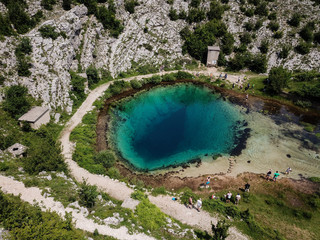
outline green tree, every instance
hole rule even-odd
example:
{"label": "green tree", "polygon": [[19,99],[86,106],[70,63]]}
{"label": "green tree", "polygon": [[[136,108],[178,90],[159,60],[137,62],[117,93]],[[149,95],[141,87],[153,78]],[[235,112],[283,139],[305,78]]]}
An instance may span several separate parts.
{"label": "green tree", "polygon": [[21,41],[18,45],[15,50],[15,55],[18,57],[24,57],[24,55],[29,55],[32,51],[32,46],[30,42],[30,39],[27,37],[23,37],[21,40]]}
{"label": "green tree", "polygon": [[94,160],[96,163],[101,164],[106,168],[109,168],[115,165],[116,159],[114,153],[109,150],[104,150],[106,151],[102,151],[95,155]]}
{"label": "green tree", "polygon": [[231,33],[227,32],[222,38],[221,41],[222,45],[221,48],[223,53],[227,55],[231,54],[234,48],[234,43],[235,41],[233,35]]}
{"label": "green tree", "polygon": [[63,0],[62,5],[63,9],[67,11],[71,9],[71,6],[72,0]]}
{"label": "green tree", "polygon": [[5,93],[5,99],[3,103],[3,109],[9,113],[12,117],[17,119],[18,118],[25,113],[30,109],[30,104],[27,99],[27,96],[28,90],[26,87],[18,85],[14,85],[9,88]]}
{"label": "green tree", "polygon": [[44,9],[49,10],[53,10],[53,5],[57,4],[56,3],[56,0],[41,0],[41,5]]}
{"label": "green tree", "polygon": [[100,79],[99,76],[97,69],[93,66],[89,66],[86,70],[87,77],[88,81],[88,85],[91,86],[96,83],[98,83]]}
{"label": "green tree", "polygon": [[268,52],[269,46],[269,41],[265,39],[265,40],[262,41],[260,47],[259,48],[261,53],[266,54]]}
{"label": "green tree", "polygon": [[94,206],[96,201],[96,197],[98,196],[97,187],[94,185],[90,185],[85,181],[87,180],[83,180],[83,182],[80,186],[79,192],[78,190],[80,200],[79,203],[84,206],[90,208]]}
{"label": "green tree", "polygon": [[18,57],[18,64],[17,68],[18,74],[19,76],[23,76],[27,77],[31,76],[31,73],[29,69],[31,68],[31,63],[28,62],[26,58],[23,58],[19,59]]}
{"label": "green tree", "polygon": [[135,7],[138,6],[139,6],[139,2],[135,0],[126,0],[125,3],[125,9],[131,14],[133,14],[135,11]]}
{"label": "green tree", "polygon": [[177,14],[177,10],[173,8],[170,8],[169,13],[168,15],[171,21],[175,21],[179,19],[179,15]]}
{"label": "green tree", "polygon": [[228,230],[230,226],[231,225],[225,222],[227,221],[223,220],[219,220],[217,224],[216,225],[212,224],[212,229],[213,235],[212,239],[215,240],[225,240],[228,236]]}
{"label": "green tree", "polygon": [[6,15],[2,15],[0,12],[0,36],[10,36],[14,34],[13,28],[12,28],[10,20],[8,16]]}
{"label": "green tree", "polygon": [[220,2],[216,0],[212,0],[210,3],[210,9],[207,13],[207,16],[208,20],[218,19],[222,19],[223,14],[226,9],[224,5],[220,4]]}
{"label": "green tree", "polygon": [[249,65],[249,69],[254,72],[259,73],[265,73],[267,70],[267,59],[265,54],[257,54],[252,57],[251,62]]}
{"label": "green tree", "polygon": [[40,26],[39,31],[40,33],[43,38],[52,38],[54,40],[58,38],[60,34],[59,33],[55,31],[55,27],[50,25],[45,25],[41,27]]}
{"label": "green tree", "polygon": [[274,92],[275,93],[279,93],[281,92],[283,88],[287,87],[288,83],[289,80],[291,76],[291,72],[288,70],[282,67],[273,67],[270,71],[268,76],[270,83],[268,87],[270,91]]}
{"label": "green tree", "polygon": [[61,148],[59,144],[55,140],[51,133],[46,130],[45,127],[41,127],[37,132],[36,136],[29,140],[29,147],[27,151],[27,157],[24,159],[23,164],[25,171],[31,174],[37,174],[42,171],[66,171],[66,165],[61,154]]}
{"label": "green tree", "polygon": [[291,46],[287,45],[283,45],[280,52],[279,53],[279,58],[285,59],[286,58],[287,58],[290,52],[291,48]]}
{"label": "green tree", "polygon": [[138,89],[142,87],[142,85],[140,81],[136,80],[132,80],[131,82],[130,80],[131,87],[134,89]]}

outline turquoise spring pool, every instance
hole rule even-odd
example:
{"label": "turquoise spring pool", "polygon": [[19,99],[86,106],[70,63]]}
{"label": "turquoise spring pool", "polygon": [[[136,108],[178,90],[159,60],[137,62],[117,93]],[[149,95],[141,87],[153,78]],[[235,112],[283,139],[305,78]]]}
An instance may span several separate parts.
{"label": "turquoise spring pool", "polygon": [[215,155],[219,154],[224,155],[233,153],[239,146],[239,142],[244,132],[245,123],[238,108],[214,93],[210,89],[200,86],[196,86],[192,84],[177,85],[154,88],[148,91],[138,94],[134,97],[121,101],[112,111],[112,118],[110,130],[111,141],[122,157],[139,170],[152,170],[164,168],[185,163],[205,155]]}

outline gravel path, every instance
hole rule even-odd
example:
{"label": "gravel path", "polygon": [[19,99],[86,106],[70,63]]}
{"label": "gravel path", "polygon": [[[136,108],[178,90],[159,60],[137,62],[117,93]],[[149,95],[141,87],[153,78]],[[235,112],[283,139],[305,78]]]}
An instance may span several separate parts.
{"label": "gravel path", "polygon": [[[113,197],[120,200],[124,200],[129,198],[133,190],[117,180],[110,179],[108,176],[95,175],[90,173],[86,170],[78,166],[78,164],[72,160],[72,142],[69,141],[71,131],[82,121],[83,116],[89,111],[93,109],[93,104],[95,100],[101,96],[106,89],[110,86],[111,81],[98,87],[90,92],[86,99],[76,112],[71,118],[66,125],[60,136],[60,140],[62,145],[62,153],[73,177],[81,183],[84,178],[90,185],[95,185],[101,190]],[[23,183],[11,179],[0,175],[0,185],[5,192],[16,195],[21,194],[21,199],[28,202],[33,203],[35,199],[44,208],[53,210],[64,215],[65,211],[72,212],[73,217],[76,221],[76,227],[88,231],[92,232],[97,228],[100,234],[113,236],[119,239],[154,239],[143,234],[129,235],[126,228],[115,229],[102,225],[95,224],[92,220],[87,219],[82,215],[78,213],[73,209],[69,208],[65,209],[61,203],[55,201],[51,198],[45,198],[41,195],[41,191],[37,188],[25,188]],[[149,196],[150,201],[159,207],[163,212],[176,219],[184,223],[211,232],[211,222],[216,223],[218,218],[210,216],[209,213],[203,211],[199,212],[195,210],[188,209],[183,205],[173,201],[167,196],[161,196],[155,197]],[[248,238],[241,233],[235,228],[229,228],[230,236],[226,239],[236,239],[243,240]],[[187,71],[193,74],[198,73],[217,77],[220,74],[214,69],[209,69],[206,71],[201,71],[197,72]],[[123,79],[128,82],[133,79],[139,80],[145,78],[153,76],[154,74],[139,76]],[[237,76],[232,76],[228,75],[228,80],[233,82],[237,80]],[[166,74],[171,72],[161,72],[160,75]]]}

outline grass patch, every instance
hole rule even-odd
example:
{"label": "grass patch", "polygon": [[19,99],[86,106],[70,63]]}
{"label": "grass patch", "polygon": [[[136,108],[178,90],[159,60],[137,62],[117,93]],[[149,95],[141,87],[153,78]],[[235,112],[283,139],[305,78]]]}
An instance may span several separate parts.
{"label": "grass patch", "polygon": [[304,126],[304,130],[308,131],[309,132],[314,132],[314,131],[316,127],[315,125],[309,123],[303,122],[300,123]]}

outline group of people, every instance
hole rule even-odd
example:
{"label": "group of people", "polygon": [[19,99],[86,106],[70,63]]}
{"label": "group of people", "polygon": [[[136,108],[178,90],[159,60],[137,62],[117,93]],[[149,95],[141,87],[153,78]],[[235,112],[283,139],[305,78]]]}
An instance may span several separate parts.
{"label": "group of people", "polygon": [[[281,174],[277,171],[275,172],[272,179],[271,178],[272,173],[272,169],[269,169],[266,175],[266,180],[270,181],[269,180],[277,181],[277,180],[280,175]],[[285,172],[286,175],[289,175],[292,170],[290,167],[288,167]]]}
{"label": "group of people", "polygon": [[192,197],[189,197],[189,203],[188,208],[193,209],[191,208],[195,208],[199,213],[200,211],[200,210],[202,207],[202,200],[203,199],[199,198],[194,206]]}

